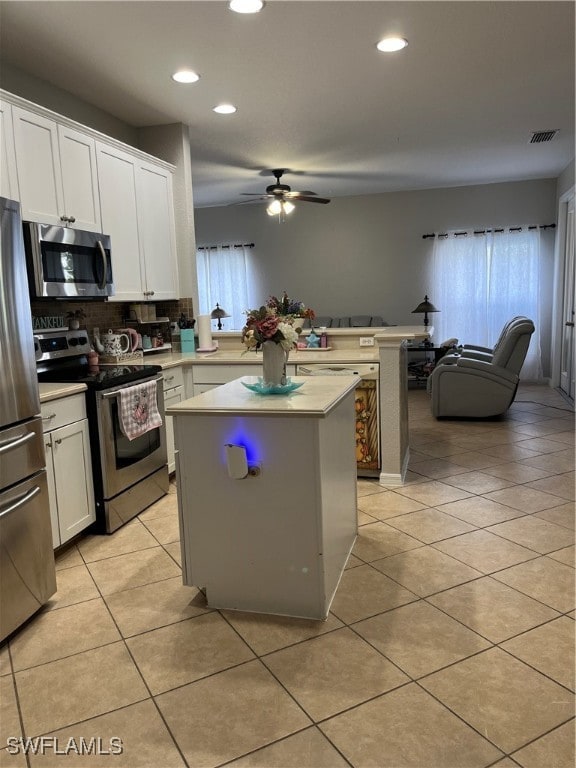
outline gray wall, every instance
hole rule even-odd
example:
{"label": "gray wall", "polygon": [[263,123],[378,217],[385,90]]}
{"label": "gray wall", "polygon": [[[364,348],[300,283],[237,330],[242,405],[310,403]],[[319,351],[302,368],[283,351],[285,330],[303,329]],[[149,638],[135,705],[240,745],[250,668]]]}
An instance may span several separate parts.
{"label": "gray wall", "polygon": [[[388,323],[413,324],[417,317],[410,312],[431,290],[430,274],[432,239],[422,239],[423,234],[453,229],[553,223],[556,219],[556,179],[336,198],[327,206],[302,203],[284,223],[266,215],[263,204],[197,209],[195,213],[197,245],[235,242],[256,243],[251,253],[253,294],[250,298],[251,305],[258,305],[269,296],[286,290],[290,295],[303,301],[321,315],[340,316],[355,314],[381,315]],[[549,231],[544,237],[545,242],[542,293],[545,307],[551,307],[554,233]],[[549,366],[551,319],[547,310],[542,320],[544,368]]]}

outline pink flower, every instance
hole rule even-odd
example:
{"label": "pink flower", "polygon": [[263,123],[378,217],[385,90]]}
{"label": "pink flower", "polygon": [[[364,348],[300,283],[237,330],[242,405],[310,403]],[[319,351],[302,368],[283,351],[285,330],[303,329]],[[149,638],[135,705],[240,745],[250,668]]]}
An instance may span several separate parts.
{"label": "pink flower", "polygon": [[269,316],[262,320],[257,323],[257,327],[259,331],[263,338],[267,339],[271,339],[276,334],[278,325],[278,318],[274,316]]}

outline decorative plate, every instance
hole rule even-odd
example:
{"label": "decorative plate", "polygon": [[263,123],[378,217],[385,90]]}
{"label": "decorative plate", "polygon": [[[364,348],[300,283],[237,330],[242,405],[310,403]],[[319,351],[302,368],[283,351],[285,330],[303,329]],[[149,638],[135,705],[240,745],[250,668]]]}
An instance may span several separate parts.
{"label": "decorative plate", "polygon": [[262,377],[259,377],[259,381],[256,383],[248,383],[243,381],[242,384],[248,389],[260,395],[272,395],[287,394],[303,386],[304,382],[293,382],[288,378],[285,385],[264,384]]}

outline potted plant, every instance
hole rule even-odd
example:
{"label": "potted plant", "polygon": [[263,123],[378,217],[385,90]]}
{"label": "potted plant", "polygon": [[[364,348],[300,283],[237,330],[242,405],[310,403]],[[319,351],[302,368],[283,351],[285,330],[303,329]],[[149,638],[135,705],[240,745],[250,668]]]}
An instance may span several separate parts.
{"label": "potted plant", "polygon": [[84,319],[86,315],[85,311],[81,308],[76,310],[71,310],[67,312],[66,316],[68,320],[68,325],[70,330],[75,330],[79,329],[80,325],[80,321]]}

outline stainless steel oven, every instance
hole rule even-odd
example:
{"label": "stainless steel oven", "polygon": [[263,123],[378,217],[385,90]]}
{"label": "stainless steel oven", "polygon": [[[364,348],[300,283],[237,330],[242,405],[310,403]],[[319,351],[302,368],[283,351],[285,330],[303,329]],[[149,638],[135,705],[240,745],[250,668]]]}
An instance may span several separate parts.
{"label": "stainless steel oven", "polygon": [[[166,433],[164,424],[141,435],[132,440],[128,439],[122,430],[119,417],[119,397],[121,389],[132,386],[134,382],[98,391],[88,392],[88,411],[94,422],[94,439],[98,440],[97,453],[93,450],[97,516],[106,532],[112,532],[162,496],[168,491]],[[162,375],[155,375],[157,404],[160,413],[164,414]],[[138,385],[152,379],[138,379]]]}
{"label": "stainless steel oven", "polygon": [[24,222],[24,239],[31,296],[39,298],[45,297],[60,298],[105,298],[114,294],[114,290],[111,261],[111,250],[110,237],[103,234],[57,226],[40,224],[33,222]]}

